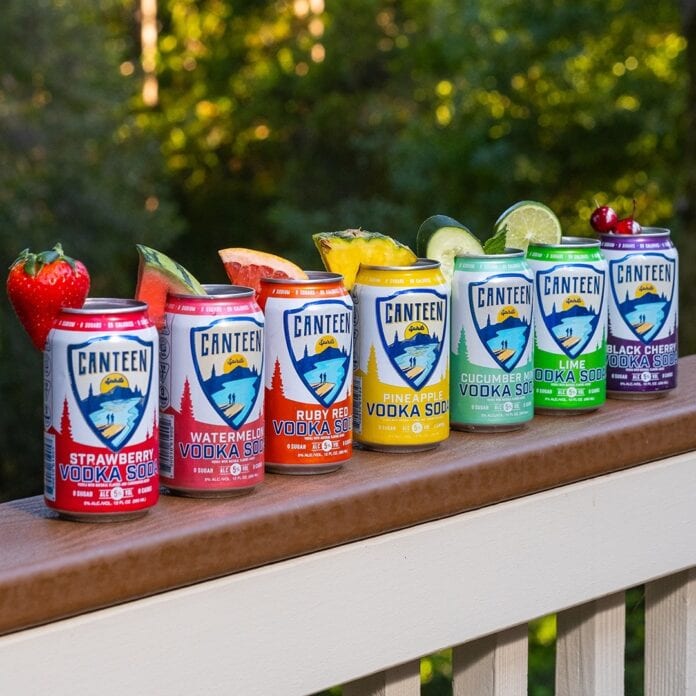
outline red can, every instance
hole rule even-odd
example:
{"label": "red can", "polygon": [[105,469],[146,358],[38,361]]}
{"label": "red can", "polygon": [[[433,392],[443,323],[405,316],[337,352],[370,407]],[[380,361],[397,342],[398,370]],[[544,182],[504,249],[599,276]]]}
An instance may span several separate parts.
{"label": "red can", "polygon": [[266,468],[277,473],[305,474],[330,472],[337,469],[352,456],[352,375],[353,303],[342,282],[342,276],[324,272],[309,272],[306,280],[291,280],[275,278],[262,278],[260,302],[266,316]]}
{"label": "red can", "polygon": [[207,296],[169,295],[165,312],[165,326],[160,333],[160,461],[162,482],[173,492],[193,497],[226,497],[249,492],[264,479],[264,422],[263,411],[264,319],[251,288],[227,285],[205,285]]}
{"label": "red can", "polygon": [[147,316],[145,304],[134,300],[91,298],[79,309],[64,308],[49,335],[44,356],[44,490],[46,504],[64,517],[82,521],[114,521],[141,516],[158,501],[158,427],[156,362],[158,351],[158,335]]}

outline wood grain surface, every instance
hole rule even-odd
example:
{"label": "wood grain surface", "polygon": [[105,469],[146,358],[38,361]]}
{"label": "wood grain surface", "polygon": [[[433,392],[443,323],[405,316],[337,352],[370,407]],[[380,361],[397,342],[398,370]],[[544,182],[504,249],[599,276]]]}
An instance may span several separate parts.
{"label": "wood grain surface", "polygon": [[664,399],[649,401],[610,401],[596,413],[576,416],[537,416],[524,430],[503,434],[473,434],[453,432],[449,440],[433,451],[403,455],[360,451],[339,472],[314,476],[267,475],[265,482],[249,496],[224,500],[193,500],[163,494],[158,505],[142,519],[108,524],[77,523],[58,519],[37,496],[0,505],[0,634],[115,604],[417,524],[696,449],[696,355],[680,360],[679,387]]}

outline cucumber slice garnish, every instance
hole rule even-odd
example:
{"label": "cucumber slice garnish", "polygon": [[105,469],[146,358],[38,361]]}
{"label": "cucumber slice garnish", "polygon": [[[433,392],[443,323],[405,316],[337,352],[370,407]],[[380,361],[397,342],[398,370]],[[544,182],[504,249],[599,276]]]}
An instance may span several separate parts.
{"label": "cucumber slice garnish", "polygon": [[455,256],[468,254],[477,255],[483,254],[483,248],[478,240],[469,229],[455,219],[442,215],[435,215],[424,221],[420,227],[417,236],[417,252],[419,256],[440,261],[442,271],[448,281],[452,278]]}

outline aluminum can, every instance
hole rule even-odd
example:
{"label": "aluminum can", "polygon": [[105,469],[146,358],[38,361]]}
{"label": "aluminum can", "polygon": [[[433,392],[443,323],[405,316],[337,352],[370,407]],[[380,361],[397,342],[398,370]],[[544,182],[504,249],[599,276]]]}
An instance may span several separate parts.
{"label": "aluminum can", "polygon": [[227,497],[250,492],[264,478],[263,361],[264,319],[251,288],[228,285],[205,285],[206,296],[169,294],[165,310],[165,325],[160,334],[160,463],[162,483],[174,493],[198,498]]}
{"label": "aluminum can", "polygon": [[420,258],[414,265],[398,267],[382,266],[361,266],[353,291],[356,315],[354,399],[354,429],[356,442],[367,449],[391,452],[419,451],[434,448],[449,436],[449,313],[450,288],[441,271],[439,262]]}
{"label": "aluminum can", "polygon": [[117,521],[143,516],[158,501],[158,428],[156,363],[158,347],[157,332],[148,318],[145,303],[126,299],[88,298],[80,309],[63,308],[48,337],[44,358],[44,495],[46,504],[64,517],[80,521]]}
{"label": "aluminum can", "polygon": [[596,410],[606,400],[607,265],[600,252],[599,241],[586,238],[563,237],[559,245],[531,244],[527,251],[527,261],[534,274],[536,291],[534,315],[535,333],[534,369],[535,375],[535,410],[540,413],[571,414]]}
{"label": "aluminum can", "polygon": [[661,397],[676,387],[678,352],[678,255],[671,240],[669,229],[644,227],[642,233],[637,235],[604,234],[601,238],[602,254],[607,261],[610,292],[608,300],[607,377],[607,395],[613,398],[630,399],[647,399]]}
{"label": "aluminum can", "polygon": [[519,429],[534,416],[533,326],[533,278],[522,251],[510,249],[501,254],[459,256],[455,258],[452,285],[452,320],[450,368],[451,424],[452,429],[471,431],[505,431]]}
{"label": "aluminum can", "polygon": [[273,472],[292,474],[328,473],[339,468],[352,457],[352,363],[353,303],[343,284],[341,275],[310,270],[307,279],[293,280],[273,278],[262,279],[260,301],[266,315],[266,469]]}

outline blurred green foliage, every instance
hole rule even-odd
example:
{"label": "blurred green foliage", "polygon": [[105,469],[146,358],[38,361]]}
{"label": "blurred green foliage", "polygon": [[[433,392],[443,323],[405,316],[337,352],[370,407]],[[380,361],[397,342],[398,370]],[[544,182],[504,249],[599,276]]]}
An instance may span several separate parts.
{"label": "blurred green foliage", "polygon": [[[170,186],[156,139],[136,126],[131,102],[138,85],[124,81],[118,67],[136,48],[129,38],[133,25],[133,6],[103,1],[5,0],[0,28],[0,253],[6,269],[22,249],[42,250],[61,240],[67,253],[85,261],[92,277],[92,296],[132,296],[137,264],[135,241],[163,247],[186,227],[168,190]],[[20,327],[3,291],[0,303],[0,383],[4,404],[0,434],[0,499],[36,494],[42,488],[42,360]]]}
{"label": "blurred green foliage", "polygon": [[[515,201],[526,198],[544,201],[557,212],[567,235],[589,235],[588,218],[596,203],[611,203],[623,217],[631,214],[634,199],[641,224],[669,226],[686,261],[696,256],[696,217],[687,184],[696,164],[685,149],[690,114],[688,95],[693,85],[676,1],[582,0],[515,2],[511,0],[349,0],[325,4],[324,0],[250,2],[167,0],[163,7],[160,45],[161,106],[141,115],[143,125],[157,134],[192,234],[180,237],[172,252],[197,261],[194,270],[210,281],[223,278],[214,250],[228,246],[253,246],[286,255],[307,268],[321,264],[309,237],[315,231],[360,227],[388,233],[412,245],[420,222],[433,213],[445,213],[466,223],[482,240],[488,237],[499,214]],[[696,324],[689,309],[696,304],[696,285],[685,275],[682,284],[682,353],[696,349]]]}
{"label": "blurred green foliage", "polygon": [[[420,221],[437,211],[459,218],[485,239],[497,217],[510,203],[523,198],[542,199],[558,213],[568,234],[588,234],[587,220],[596,200],[615,204],[621,215],[629,215],[634,197],[642,224],[675,224],[675,206],[680,190],[680,148],[687,79],[683,63],[686,40],[680,33],[676,3],[591,0],[517,3],[510,0],[400,0],[325,2],[245,2],[167,0],[161,40],[161,109],[146,116],[162,143],[170,170],[180,185],[190,222],[210,249],[250,241],[316,266],[308,234],[315,231],[356,226],[375,228],[412,244]],[[178,249],[188,249],[188,239],[182,236]]]}

